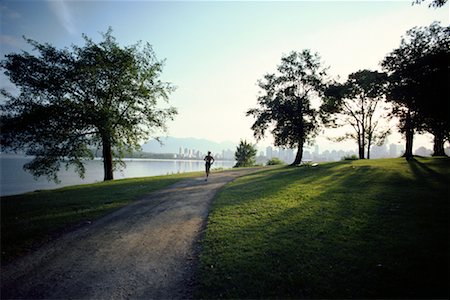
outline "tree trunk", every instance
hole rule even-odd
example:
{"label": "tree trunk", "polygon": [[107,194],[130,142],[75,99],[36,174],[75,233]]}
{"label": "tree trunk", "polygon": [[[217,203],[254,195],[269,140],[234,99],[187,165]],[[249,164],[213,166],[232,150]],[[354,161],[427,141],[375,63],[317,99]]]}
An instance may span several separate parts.
{"label": "tree trunk", "polygon": [[406,141],[405,152],[403,156],[404,157],[408,160],[414,159],[413,158],[413,150],[412,152],[413,146],[413,142],[414,130],[412,122],[411,117],[410,111],[408,110],[405,123],[405,135]]}
{"label": "tree trunk", "polygon": [[359,159],[364,159],[364,144],[361,139],[361,135],[359,133],[358,138],[358,145],[359,155]]}
{"label": "tree trunk", "polygon": [[433,152],[432,156],[446,156],[444,149],[444,135],[440,133],[442,132],[436,131],[435,131],[434,135],[434,139]]}
{"label": "tree trunk", "polygon": [[111,143],[109,137],[103,137],[102,140],[102,145],[103,149],[102,153],[103,155],[104,175],[104,181],[113,180],[113,173],[112,154]]}
{"label": "tree trunk", "polygon": [[302,160],[303,150],[303,141],[299,142],[298,150],[294,161],[291,165],[297,165],[301,164]]}

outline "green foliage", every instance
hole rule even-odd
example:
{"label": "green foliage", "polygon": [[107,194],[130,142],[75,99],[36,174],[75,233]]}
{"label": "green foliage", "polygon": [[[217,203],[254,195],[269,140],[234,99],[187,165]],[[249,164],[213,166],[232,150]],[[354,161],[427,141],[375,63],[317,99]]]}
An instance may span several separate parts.
{"label": "green foliage", "polygon": [[240,299],[333,298],[444,298],[448,297],[449,231],[449,202],[450,158],[423,158],[411,161],[396,159],[346,161],[322,164],[314,168],[285,167],[266,170],[237,179],[219,192],[209,216],[199,267],[199,286],[196,297],[209,299],[226,298]]}
{"label": "green foliage", "polygon": [[[400,132],[406,132],[415,130],[431,132],[435,137],[435,152],[439,155],[443,155],[443,147],[445,140],[450,140],[450,104],[448,100],[450,96],[448,87],[450,62],[450,26],[441,27],[437,21],[426,27],[415,27],[406,32],[406,36],[402,38],[400,46],[386,56],[382,62],[382,67],[389,73],[389,88],[386,98],[394,104],[393,114],[400,119]],[[412,154],[412,141],[407,149]]]}
{"label": "green foliage", "polygon": [[249,109],[246,115],[256,118],[252,128],[254,135],[258,140],[263,138],[267,130],[273,126],[271,130],[275,142],[275,146],[282,146],[290,148],[294,148],[298,147],[300,156],[296,158],[297,164],[301,162],[301,155],[303,144],[316,136],[318,131],[317,112],[311,105],[311,100],[313,97],[320,96],[325,81],[326,71],[321,64],[319,55],[308,50],[304,50],[301,52],[292,52],[288,55],[282,57],[281,63],[277,68],[279,74],[266,74],[263,79],[257,82],[262,91],[262,95],[257,98],[259,108]]}
{"label": "green foliage", "polygon": [[322,120],[326,125],[334,128],[348,126],[353,130],[334,140],[338,141],[350,139],[357,141],[359,151],[359,158],[365,158],[367,152],[367,158],[370,158],[370,149],[373,144],[382,144],[389,132],[389,128],[382,127],[380,120],[383,120],[384,95],[386,83],[386,74],[375,71],[366,70],[362,70],[349,75],[348,79],[344,84],[334,83],[328,86],[325,92],[325,98],[320,110]]}
{"label": "green foliage", "polygon": [[105,164],[105,179],[112,179],[113,153],[119,160],[126,152],[139,149],[140,142],[165,129],[165,122],[172,119],[177,112],[173,107],[157,108],[159,100],[167,101],[169,95],[175,88],[169,83],[161,81],[160,77],[164,61],[157,60],[150,44],[121,47],[112,35],[111,28],[103,36],[103,40],[97,44],[84,35],[85,45],[62,49],[57,49],[49,44],[42,44],[32,40],[26,41],[34,47],[36,55],[25,52],[7,55],[1,63],[1,67],[10,80],[19,90],[18,95],[12,95],[2,88],[1,93],[8,101],[1,108],[1,150],[25,151],[36,158],[24,167],[35,176],[44,176],[57,181],[57,172],[63,163],[66,167],[73,164],[81,177],[84,173],[83,158],[93,157],[89,148],[102,147]]}
{"label": "green foliage", "polygon": [[1,263],[4,264],[27,252],[35,246],[48,240],[72,226],[96,219],[114,210],[124,206],[144,195],[172,184],[184,178],[198,176],[198,173],[185,173],[183,174],[127,179],[91,184],[67,187],[53,190],[47,190],[12,196],[2,197],[0,201],[1,207]]}
{"label": "green foliage", "polygon": [[357,155],[353,154],[354,155],[348,155],[343,157],[342,160],[357,160],[359,159]]}
{"label": "green foliage", "polygon": [[[433,7],[436,8],[444,6],[447,1],[449,0],[432,0],[430,4],[429,3],[429,7]],[[427,0],[414,0],[413,3],[414,4],[420,4],[426,1]]]}
{"label": "green foliage", "polygon": [[254,166],[255,164],[255,159],[257,152],[257,150],[255,146],[245,140],[241,140],[239,145],[237,147],[235,154],[236,165],[233,167],[247,167]]}
{"label": "green foliage", "polygon": [[267,161],[267,165],[284,165],[285,163],[283,161],[276,157],[274,157]]}

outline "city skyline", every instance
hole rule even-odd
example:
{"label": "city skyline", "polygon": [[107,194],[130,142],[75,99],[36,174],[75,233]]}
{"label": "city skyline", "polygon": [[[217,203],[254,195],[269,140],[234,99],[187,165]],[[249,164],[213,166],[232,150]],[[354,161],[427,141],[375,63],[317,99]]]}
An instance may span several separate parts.
{"label": "city skyline", "polygon": [[[245,112],[256,105],[258,93],[257,81],[267,73],[274,72],[282,56],[293,50],[311,49],[321,55],[324,65],[329,66],[330,79],[345,80],[348,74],[365,68],[375,70],[380,70],[379,63],[385,55],[399,45],[401,37],[409,29],[415,26],[427,26],[436,20],[448,25],[448,3],[437,9],[430,9],[427,4],[411,5],[411,1],[341,1],[249,2],[217,2],[97,1],[5,1],[1,2],[1,56],[22,50],[31,51],[31,46],[25,43],[22,36],[62,48],[83,43],[82,32],[97,42],[101,37],[100,32],[105,32],[110,25],[120,45],[131,45],[140,40],[152,44],[158,58],[166,59],[162,78],[177,86],[177,90],[170,96],[170,104],[178,108],[179,113],[173,122],[168,123],[169,134],[173,136],[206,138],[217,142],[229,140],[235,143],[242,139],[255,143],[251,129],[252,118],[245,116]],[[351,142],[335,145],[326,139],[336,134],[331,130],[326,130],[315,140],[321,147],[344,150],[354,147]],[[416,146],[430,147],[432,141],[429,135],[417,135],[415,140]],[[391,139],[394,143],[402,140],[393,123]],[[1,87],[11,91],[15,88],[1,75]],[[262,147],[272,144],[273,138],[268,137],[258,143]]]}
{"label": "city skyline", "polygon": [[[303,161],[322,162],[339,161],[346,157],[357,156],[358,150],[356,146],[352,149],[345,150],[333,149],[328,149],[322,150],[318,144],[305,147],[303,151]],[[258,163],[265,163],[272,158],[278,158],[288,164],[292,163],[296,153],[296,149],[268,146],[266,148],[258,148],[256,159]],[[371,159],[388,158],[396,158],[401,156],[405,149],[404,145],[386,142],[382,145],[375,145],[371,147]],[[180,146],[177,153],[169,152],[161,152],[172,154],[174,159],[191,159],[202,160],[206,154],[208,150],[203,151],[199,149],[191,148]],[[234,160],[234,154],[236,149],[231,149],[227,148],[211,153],[217,160]],[[414,149],[414,154],[422,156],[432,156],[432,149],[421,146]],[[446,147],[446,153],[450,155],[450,147]]]}

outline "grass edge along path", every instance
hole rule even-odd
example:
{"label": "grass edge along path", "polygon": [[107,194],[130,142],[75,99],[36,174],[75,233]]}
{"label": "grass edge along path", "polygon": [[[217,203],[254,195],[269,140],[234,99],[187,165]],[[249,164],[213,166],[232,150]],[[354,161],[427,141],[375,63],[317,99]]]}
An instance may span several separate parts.
{"label": "grass edge along path", "polygon": [[1,197],[1,264],[4,265],[16,258],[27,253],[34,248],[58,236],[62,233],[78,225],[86,224],[128,204],[145,195],[173,184],[183,179],[201,176],[204,172],[191,172],[178,174],[124,179],[88,184],[77,185],[48,190],[44,190],[9,196]]}
{"label": "grass edge along path", "polygon": [[240,178],[220,190],[213,203],[202,245],[198,275],[199,284],[196,293],[197,298],[447,298],[449,277],[449,202],[450,158],[419,158],[410,162],[400,159],[391,159],[347,161],[321,164],[317,167],[299,168],[285,167],[266,170]]}

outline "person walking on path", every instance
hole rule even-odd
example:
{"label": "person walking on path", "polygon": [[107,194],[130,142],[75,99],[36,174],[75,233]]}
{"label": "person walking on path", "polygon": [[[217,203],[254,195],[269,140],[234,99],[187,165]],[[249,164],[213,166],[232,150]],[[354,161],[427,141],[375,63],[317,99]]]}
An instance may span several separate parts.
{"label": "person walking on path", "polygon": [[212,158],[211,153],[212,152],[208,151],[208,155],[204,157],[206,172],[206,176],[205,180],[206,182],[209,176],[211,166],[214,162],[215,161],[213,157]]}

